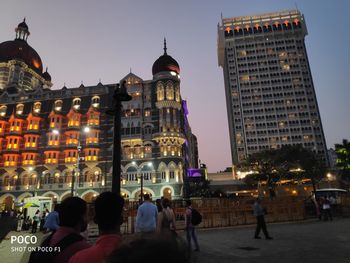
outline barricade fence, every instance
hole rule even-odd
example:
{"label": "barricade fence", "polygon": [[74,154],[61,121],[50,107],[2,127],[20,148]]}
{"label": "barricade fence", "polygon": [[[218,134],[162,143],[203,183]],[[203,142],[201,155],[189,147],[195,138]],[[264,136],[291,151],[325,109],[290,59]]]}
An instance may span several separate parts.
{"label": "barricade fence", "polygon": [[[196,227],[200,228],[207,228],[226,227],[240,225],[256,224],[256,219],[253,213],[253,206],[255,199],[248,197],[244,197],[239,199],[209,198],[191,199],[193,208],[197,209],[202,214],[202,223]],[[266,208],[267,214],[265,218],[268,223],[276,222],[281,222],[305,220],[307,216],[306,210],[308,209],[304,198],[288,196],[290,197],[280,197],[272,199],[263,199],[262,206]],[[121,229],[121,234],[131,234],[135,232],[135,227],[138,202],[126,202],[123,214],[123,222]],[[176,218],[176,227],[179,231],[185,228],[185,200],[173,200],[172,205]],[[342,216],[350,216],[350,195],[343,198],[341,206]],[[93,210],[90,206],[90,219],[93,219]]]}

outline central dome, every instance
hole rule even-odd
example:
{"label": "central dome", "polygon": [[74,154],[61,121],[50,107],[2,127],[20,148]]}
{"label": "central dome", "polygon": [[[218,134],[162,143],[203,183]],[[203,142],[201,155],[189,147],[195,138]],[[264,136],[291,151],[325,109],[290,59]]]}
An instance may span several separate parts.
{"label": "central dome", "polygon": [[5,62],[9,61],[13,59],[17,59],[21,60],[25,63],[31,68],[39,74],[41,74],[43,70],[42,60],[38,54],[32,47],[27,44],[27,42],[22,40],[17,39],[12,41],[7,41],[0,44],[0,62]]}
{"label": "central dome", "polygon": [[27,65],[36,72],[41,75],[43,70],[42,60],[36,51],[27,43],[27,39],[30,34],[28,27],[24,19],[17,27],[15,30],[16,32],[16,39],[12,41],[7,41],[0,44],[0,62],[7,62],[11,60],[16,59],[23,61]]}
{"label": "central dome", "polygon": [[178,63],[177,62],[177,61],[167,54],[166,49],[167,51],[166,44],[166,40],[164,40],[164,54],[157,59],[154,63],[152,67],[152,74],[155,75],[160,72],[167,71],[172,71],[178,73],[176,74],[180,74],[180,68]]}

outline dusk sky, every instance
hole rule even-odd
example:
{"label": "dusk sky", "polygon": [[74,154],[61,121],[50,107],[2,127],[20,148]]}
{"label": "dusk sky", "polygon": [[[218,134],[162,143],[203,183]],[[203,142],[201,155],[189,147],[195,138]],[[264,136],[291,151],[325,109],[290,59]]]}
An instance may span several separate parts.
{"label": "dusk sky", "polygon": [[272,0],[257,1],[239,0],[216,1],[202,0],[133,0],[123,1],[91,0],[29,1],[2,0],[0,11],[0,42],[14,39],[15,35],[14,29],[25,17],[31,33],[27,42],[40,54],[44,67],[48,66],[54,84],[53,89],[61,89],[65,82],[68,88],[79,86],[82,81],[85,86],[96,85],[100,79],[103,84],[116,83],[130,72],[131,67],[133,73],[145,80],[152,79],[152,64],[163,52],[163,37],[167,38],[168,53],[179,63],[181,71],[181,90],[182,98],[187,100],[189,111],[189,118],[193,133],[197,135],[201,162],[207,164],[210,173],[222,170],[231,165],[230,150],[222,68],[218,68],[217,51],[217,27],[221,13],[226,17],[251,15],[297,8],[304,14],[309,34],[306,38],[306,45],[328,148],[332,147],[344,138],[350,139],[350,87],[347,80],[350,75],[350,37],[348,27],[348,19],[350,8],[350,1],[344,0],[323,1],[317,0],[292,1]]}

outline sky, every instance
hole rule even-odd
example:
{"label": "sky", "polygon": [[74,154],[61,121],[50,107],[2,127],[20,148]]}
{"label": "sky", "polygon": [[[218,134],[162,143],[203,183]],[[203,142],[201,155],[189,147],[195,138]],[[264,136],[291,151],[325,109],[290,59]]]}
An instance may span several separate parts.
{"label": "sky", "polygon": [[0,42],[14,39],[15,35],[14,29],[25,17],[31,33],[27,42],[37,51],[52,77],[53,89],[61,89],[65,83],[68,88],[78,86],[83,82],[84,86],[95,85],[100,81],[104,84],[116,83],[131,71],[146,81],[152,78],[152,64],[163,52],[163,37],[167,39],[168,54],[179,62],[181,73],[181,90],[182,98],[187,100],[190,124],[193,132],[198,137],[199,157],[202,162],[207,164],[209,172],[223,170],[231,165],[229,137],[222,68],[218,67],[217,52],[217,25],[220,21],[221,14],[225,17],[245,16],[297,8],[304,14],[309,34],[306,38],[306,44],[328,149],[345,138],[350,139],[350,88],[347,81],[350,74],[350,35],[347,27],[350,8],[350,1],[344,0],[323,1],[315,0],[188,0],[74,0],[25,0],[2,0],[0,11]]}

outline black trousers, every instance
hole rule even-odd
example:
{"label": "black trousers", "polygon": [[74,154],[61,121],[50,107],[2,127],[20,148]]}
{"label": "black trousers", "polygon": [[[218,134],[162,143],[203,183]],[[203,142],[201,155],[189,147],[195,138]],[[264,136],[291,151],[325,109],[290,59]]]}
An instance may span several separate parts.
{"label": "black trousers", "polygon": [[257,225],[255,233],[255,237],[258,237],[260,233],[261,228],[266,238],[270,236],[269,235],[267,231],[266,225],[264,217],[264,215],[261,215],[256,217],[257,219]]}

